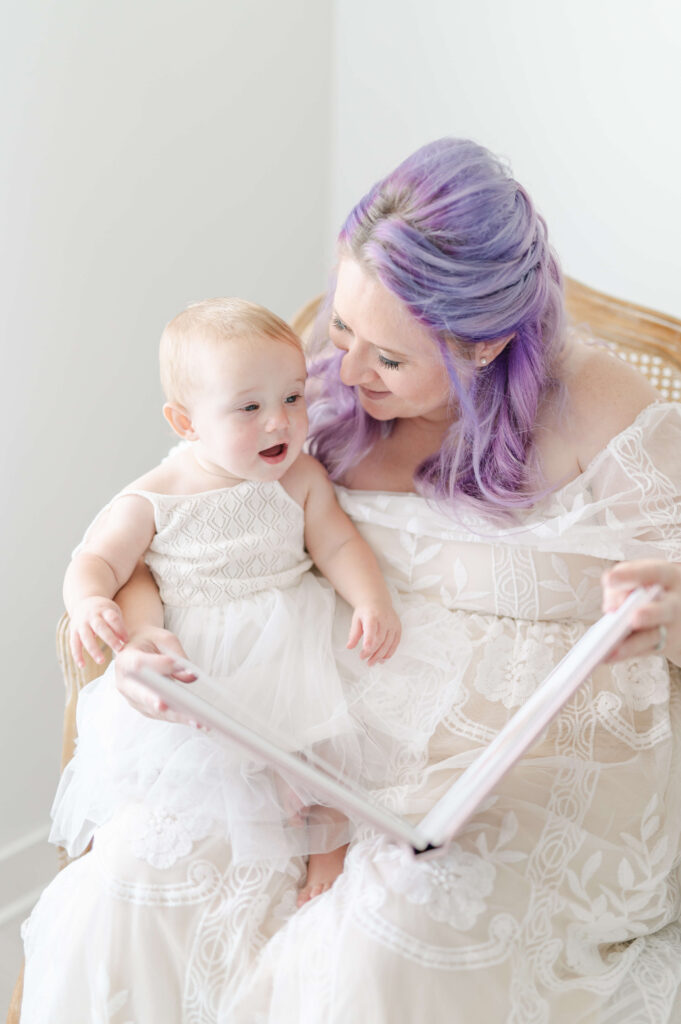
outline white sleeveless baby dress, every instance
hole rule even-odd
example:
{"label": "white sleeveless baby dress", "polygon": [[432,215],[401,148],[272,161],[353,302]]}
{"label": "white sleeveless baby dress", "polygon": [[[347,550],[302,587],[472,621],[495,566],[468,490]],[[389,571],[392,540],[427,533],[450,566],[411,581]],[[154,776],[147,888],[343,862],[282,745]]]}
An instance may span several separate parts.
{"label": "white sleeveless baby dress", "polygon": [[[165,626],[178,636],[190,660],[211,677],[194,685],[200,695],[244,720],[282,737],[289,750],[312,750],[352,777],[359,760],[356,730],[349,718],[330,646],[336,596],[330,585],[314,576],[303,544],[304,512],[278,482],[243,482],[233,487],[191,495],[162,495],[137,490],[154,508],[156,533],[145,557],[164,602]],[[229,836],[235,862],[277,858],[285,863],[289,856],[332,849],[347,840],[346,825],[318,813],[312,824],[294,812],[308,800],[251,758],[213,735],[185,726],[148,719],[132,709],[116,688],[113,667],[83,690],[79,700],[77,752],[63,774],[54,803],[52,838],[74,857],[86,847],[96,827],[104,824],[122,804],[138,801],[172,817],[174,830],[143,828],[137,847],[142,857],[160,868],[191,849],[191,843],[208,835]]]}

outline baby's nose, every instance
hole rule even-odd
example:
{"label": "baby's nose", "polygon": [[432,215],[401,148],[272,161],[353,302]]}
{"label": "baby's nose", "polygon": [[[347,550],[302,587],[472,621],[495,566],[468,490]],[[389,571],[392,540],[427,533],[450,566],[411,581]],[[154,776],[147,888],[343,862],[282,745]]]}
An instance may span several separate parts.
{"label": "baby's nose", "polygon": [[287,420],[286,411],[282,408],[271,411],[266,422],[266,429],[270,431],[279,430],[285,428],[287,424]]}

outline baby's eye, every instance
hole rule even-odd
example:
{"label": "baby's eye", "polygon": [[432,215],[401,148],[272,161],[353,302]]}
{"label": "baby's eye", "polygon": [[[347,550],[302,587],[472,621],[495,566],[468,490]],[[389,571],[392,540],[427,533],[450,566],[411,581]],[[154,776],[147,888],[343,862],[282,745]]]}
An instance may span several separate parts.
{"label": "baby's eye", "polygon": [[242,407],[241,411],[248,412],[253,412],[258,410],[259,406],[257,403],[250,403]]}
{"label": "baby's eye", "polygon": [[285,404],[294,405],[299,402],[302,396],[298,393],[296,393],[286,397]]}
{"label": "baby's eye", "polygon": [[398,369],[401,365],[400,361],[391,360],[379,353],[378,356],[379,363],[383,366],[387,368],[394,369]]}

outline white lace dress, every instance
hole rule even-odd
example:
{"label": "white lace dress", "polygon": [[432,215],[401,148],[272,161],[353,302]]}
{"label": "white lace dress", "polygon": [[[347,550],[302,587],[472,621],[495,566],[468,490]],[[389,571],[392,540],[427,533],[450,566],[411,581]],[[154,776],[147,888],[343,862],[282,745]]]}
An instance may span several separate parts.
{"label": "white lace dress", "polygon": [[[133,857],[125,837],[130,807],[97,833],[93,852],[60,874],[39,904],[27,934],[27,950],[40,949],[39,968],[57,975],[61,1001],[49,1021],[163,1022],[197,1024],[411,1024],[416,1021],[499,1024],[671,1024],[681,1019],[681,885],[681,698],[679,673],[661,656],[651,656],[596,670],[529,754],[510,773],[440,861],[419,862],[367,829],[351,846],[344,873],[331,890],[294,914],[293,893],[299,861],[280,871],[265,862],[235,868],[227,842],[216,837],[195,841],[190,852],[163,871]],[[393,660],[368,670],[342,651],[348,611],[340,604],[336,616],[338,660],[348,695],[374,741],[366,763],[367,782],[387,805],[418,819],[471,762],[600,613],[599,577],[604,567],[625,558],[658,557],[681,560],[681,406],[657,402],[608,445],[584,473],[516,527],[499,528],[476,518],[460,522],[415,495],[338,491],[341,502],[373,547],[397,591],[405,636]],[[52,969],[42,931],[59,915],[69,923],[75,952],[64,961],[52,924]],[[34,1008],[26,1021],[47,1018]]]}
{"label": "white lace dress", "polygon": [[[395,846],[369,833],[352,844],[344,873],[331,890],[302,910],[269,944],[241,1002],[222,1018],[232,1024],[412,1024],[416,1021],[499,1024],[670,1024],[681,1020],[681,892],[681,674],[659,654],[597,669],[529,754],[512,771],[440,861],[416,862]],[[379,743],[387,733],[401,737],[400,748],[384,745],[391,758],[381,796],[390,805],[419,818],[492,738],[600,613],[600,575],[605,567],[622,559],[654,557],[681,561],[681,406],[659,403],[648,408],[541,511],[530,514],[519,529],[495,529],[477,519],[460,526],[415,495],[341,492],[341,503],[373,546],[416,621],[422,615],[422,662],[396,687],[391,665],[375,669],[363,711]],[[450,679],[440,678],[432,657],[444,634],[456,661]],[[348,672],[351,687],[363,685]]]}

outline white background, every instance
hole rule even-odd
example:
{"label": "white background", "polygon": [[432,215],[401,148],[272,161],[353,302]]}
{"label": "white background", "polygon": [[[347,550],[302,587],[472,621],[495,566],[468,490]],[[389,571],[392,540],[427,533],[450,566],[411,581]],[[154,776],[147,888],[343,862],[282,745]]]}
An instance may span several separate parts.
{"label": "white background", "polygon": [[418,145],[442,134],[467,135],[507,157],[546,218],[566,272],[596,287],[681,317],[679,242],[681,7],[673,0],[571,0],[570,4],[535,0],[269,0],[193,1],[11,0],[5,5],[0,53],[0,240],[0,336],[3,356],[2,647],[0,918],[28,906],[45,873],[44,836],[58,769],[63,695],[54,655],[54,627],[61,612],[61,577],[71,549],[91,516],[117,489],[159,459],[170,443],[161,413],[155,349],[163,324],[191,299],[234,293],[268,305],[285,317],[323,287],[332,260],[333,238],[347,210],[373,182]]}

